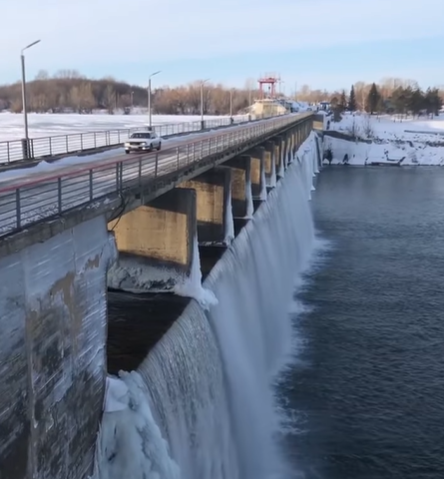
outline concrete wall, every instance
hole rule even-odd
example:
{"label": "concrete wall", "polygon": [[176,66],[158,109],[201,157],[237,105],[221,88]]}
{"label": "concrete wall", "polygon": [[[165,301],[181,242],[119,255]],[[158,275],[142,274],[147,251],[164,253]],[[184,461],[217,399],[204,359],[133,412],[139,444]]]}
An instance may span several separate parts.
{"label": "concrete wall", "polygon": [[265,147],[257,147],[252,150],[248,153],[250,157],[250,172],[251,186],[253,201],[258,201],[266,199],[266,191],[265,168]]}
{"label": "concrete wall", "polygon": [[245,218],[251,216],[253,212],[251,185],[251,157],[248,155],[242,155],[226,162],[225,164],[231,168],[232,174],[231,196],[233,217],[236,218]]}
{"label": "concrete wall", "polygon": [[173,290],[176,284],[190,276],[194,257],[194,241],[197,235],[196,206],[196,193],[195,189],[175,188],[145,205],[138,208],[109,223],[108,228],[114,232],[119,253],[118,263],[111,268],[108,275],[108,285],[112,288],[130,291],[166,291]]}
{"label": "concrete wall", "polygon": [[272,188],[276,186],[276,175],[275,152],[275,145],[274,141],[268,141],[264,143],[265,151],[265,158],[264,156],[265,163],[265,172],[266,184],[267,188]]}
{"label": "concrete wall", "polygon": [[225,243],[227,241],[233,226],[228,223],[232,220],[228,210],[231,210],[231,192],[232,172],[230,168],[224,167],[215,167],[207,172],[179,185],[180,188],[187,188],[196,190],[196,203],[197,228],[199,244]]}
{"label": "concrete wall", "polygon": [[107,310],[106,303],[106,270],[116,254],[114,243],[110,241],[104,218],[98,217],[59,234],[45,242],[31,246],[18,253],[0,259],[0,424],[0,479],[57,479],[79,479],[91,472],[96,435],[101,415],[106,371],[105,356]]}

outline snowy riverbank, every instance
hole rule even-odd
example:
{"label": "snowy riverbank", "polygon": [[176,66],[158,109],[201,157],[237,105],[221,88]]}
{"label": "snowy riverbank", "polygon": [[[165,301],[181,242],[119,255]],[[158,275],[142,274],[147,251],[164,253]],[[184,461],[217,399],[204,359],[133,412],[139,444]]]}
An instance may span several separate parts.
{"label": "snowy riverbank", "polygon": [[[333,157],[332,164],[342,164],[346,154],[349,159],[349,164],[356,165],[365,165],[373,162],[391,164],[402,161],[401,165],[427,165],[444,166],[444,116],[427,119],[400,118],[396,116],[371,116],[357,114],[353,115],[347,113],[339,123],[331,122],[329,131],[324,135],[324,151],[331,149]],[[334,137],[330,135],[342,136],[340,138]]]}

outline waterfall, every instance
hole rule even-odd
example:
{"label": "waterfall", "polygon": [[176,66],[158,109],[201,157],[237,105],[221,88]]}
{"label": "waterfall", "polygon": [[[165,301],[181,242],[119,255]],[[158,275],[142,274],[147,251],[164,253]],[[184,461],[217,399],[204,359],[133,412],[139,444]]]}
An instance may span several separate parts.
{"label": "waterfall", "polygon": [[[212,270],[203,284],[218,299],[206,311],[193,299],[179,318],[153,349],[135,373],[121,377],[129,391],[123,399],[124,410],[105,412],[99,442],[98,461],[111,463],[101,467],[97,477],[101,479],[113,479],[119,477],[154,479],[267,479],[289,476],[274,437],[279,429],[280,420],[275,404],[272,384],[276,374],[289,358],[292,348],[292,328],[288,312],[296,279],[308,264],[314,242],[314,228],[309,205],[314,174],[317,170],[315,136],[313,132],[300,150],[297,161],[293,161],[268,197]],[[129,431],[138,427],[138,422],[128,419],[128,415],[139,416],[141,428],[151,427],[152,449],[132,439],[133,451],[129,451],[127,438],[148,435]],[[120,451],[116,444],[126,445]],[[115,427],[117,421],[121,429]]]}

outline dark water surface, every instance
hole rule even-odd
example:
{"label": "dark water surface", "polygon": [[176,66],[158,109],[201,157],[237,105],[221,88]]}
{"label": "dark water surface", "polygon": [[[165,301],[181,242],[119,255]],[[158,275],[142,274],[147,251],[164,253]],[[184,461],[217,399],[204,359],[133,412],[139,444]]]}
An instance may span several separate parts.
{"label": "dark water surface", "polygon": [[298,431],[287,435],[285,442],[294,463],[305,479],[444,479],[444,168],[331,168],[324,169],[318,180],[312,203],[316,226],[320,236],[328,241],[329,247],[321,253],[317,266],[313,269],[299,298],[308,309],[295,323],[296,333],[304,341],[297,364],[285,375],[283,391],[290,409],[298,418]]}

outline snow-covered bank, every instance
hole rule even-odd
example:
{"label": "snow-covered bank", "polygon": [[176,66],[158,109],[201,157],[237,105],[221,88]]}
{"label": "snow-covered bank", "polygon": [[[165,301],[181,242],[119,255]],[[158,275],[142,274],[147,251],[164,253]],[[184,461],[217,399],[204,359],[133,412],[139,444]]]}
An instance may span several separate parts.
{"label": "snow-covered bank", "polygon": [[418,119],[383,116],[356,115],[346,115],[339,123],[330,123],[330,129],[350,137],[346,139],[333,137],[327,133],[324,138],[324,152],[330,149],[333,156],[332,164],[342,164],[347,154],[350,165],[363,165],[375,162],[390,164],[402,160],[402,165],[427,165],[444,166],[444,115],[433,119]]}

